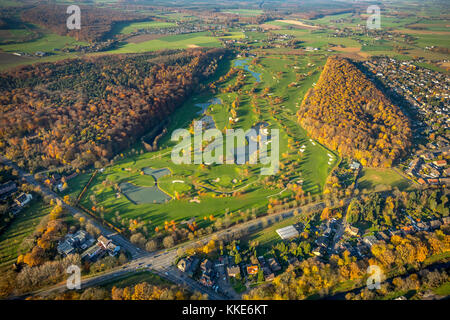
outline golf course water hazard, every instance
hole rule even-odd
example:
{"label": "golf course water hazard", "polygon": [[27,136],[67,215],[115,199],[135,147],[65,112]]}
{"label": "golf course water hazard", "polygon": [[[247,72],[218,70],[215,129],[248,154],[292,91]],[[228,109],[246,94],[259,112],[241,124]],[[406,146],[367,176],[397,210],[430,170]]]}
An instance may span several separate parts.
{"label": "golf course water hazard", "polygon": [[147,175],[151,175],[155,180],[155,185],[151,187],[138,186],[128,182],[123,182],[119,184],[119,186],[122,192],[127,198],[129,200],[135,204],[148,204],[153,203],[160,204],[165,203],[172,199],[169,195],[160,189],[157,182],[159,178],[171,174],[170,170],[165,168],[159,169],[147,168],[143,168],[143,172]]}
{"label": "golf course water hazard", "polygon": [[261,82],[261,73],[257,73],[251,70],[250,69],[248,64],[250,60],[250,58],[245,58],[247,59],[238,60],[234,61],[234,67],[243,67],[244,69],[245,70],[251,73],[254,78],[255,78],[257,82]]}

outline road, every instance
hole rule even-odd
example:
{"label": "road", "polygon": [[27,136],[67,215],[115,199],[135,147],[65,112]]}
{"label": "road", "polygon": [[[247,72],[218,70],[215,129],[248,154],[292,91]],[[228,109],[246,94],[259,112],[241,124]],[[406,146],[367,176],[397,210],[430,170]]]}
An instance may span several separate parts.
{"label": "road", "polygon": [[101,231],[102,235],[112,240],[116,244],[130,253],[133,259],[138,258],[146,254],[145,251],[137,247],[130,242],[122,236],[116,232],[106,227],[100,223],[94,220],[80,210],[76,208],[65,203],[61,197],[43,184],[35,180],[35,178],[30,174],[25,172],[14,163],[0,155],[0,161],[9,166],[14,168],[19,174],[19,176],[23,179],[29,184],[35,186],[39,186],[43,194],[61,203],[61,204],[70,214],[74,215],[78,215],[85,218],[86,220],[90,222]]}
{"label": "road", "polygon": [[[325,202],[320,202],[300,207],[290,209],[286,211],[262,217],[240,224],[235,225],[230,228],[213,233],[196,240],[186,242],[170,250],[163,250],[153,253],[149,253],[137,247],[115,231],[113,231],[92,219],[83,212],[76,208],[64,203],[60,196],[42,184],[35,180],[31,174],[25,172],[10,160],[0,156],[0,161],[16,169],[20,176],[28,183],[35,186],[39,186],[43,193],[53,199],[61,202],[63,206],[73,215],[80,215],[100,229],[103,235],[112,240],[130,253],[132,257],[131,261],[117,268],[111,269],[104,273],[95,276],[82,278],[80,287],[85,288],[103,283],[119,277],[131,272],[144,269],[151,270],[166,279],[173,282],[208,295],[210,299],[229,299],[229,298],[215,292],[181,273],[173,264],[177,257],[177,249],[185,250],[191,248],[207,244],[210,240],[231,237],[243,232],[252,232],[282,220],[293,216],[296,209],[300,213],[305,211],[322,210],[325,208]],[[45,295],[56,292],[61,292],[66,290],[66,284],[62,283],[48,288],[44,288],[28,294],[29,295],[38,294]],[[347,204],[350,199],[348,198],[343,200]]]}
{"label": "road", "polygon": [[[231,299],[203,286],[196,281],[186,276],[173,266],[173,264],[177,257],[177,249],[186,249],[206,244],[211,240],[234,235],[243,231],[254,231],[293,216],[296,209],[300,214],[302,211],[321,210],[325,207],[325,203],[322,202],[298,208],[293,208],[288,211],[278,213],[258,218],[206,236],[200,239],[184,243],[170,250],[163,250],[136,258],[126,264],[96,276],[82,279],[81,284],[82,289],[99,284],[138,270],[150,270],[163,278],[181,285],[208,295],[210,299]],[[60,284],[49,288],[47,288],[33,292],[33,294],[47,295],[51,293],[63,291],[67,289],[65,284]],[[350,198],[343,201],[348,203]]]}

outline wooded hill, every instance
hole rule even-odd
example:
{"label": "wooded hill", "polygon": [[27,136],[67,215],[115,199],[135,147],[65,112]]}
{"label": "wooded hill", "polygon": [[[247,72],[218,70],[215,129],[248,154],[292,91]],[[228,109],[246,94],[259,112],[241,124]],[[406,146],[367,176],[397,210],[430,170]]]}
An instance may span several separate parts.
{"label": "wooded hill", "polygon": [[169,116],[199,86],[199,82],[215,72],[218,62],[227,52],[223,49],[196,49],[181,52],[177,51],[160,52],[136,55],[116,55],[39,64],[20,68],[0,75],[0,152],[18,163],[31,169],[53,165],[70,164],[75,168],[82,168],[100,161],[102,164],[119,152],[129,147],[139,138]]}
{"label": "wooded hill", "polygon": [[92,6],[80,6],[81,16],[81,30],[69,30],[66,23],[68,18],[71,14],[66,13],[68,6],[63,5],[40,4],[23,12],[22,17],[24,21],[36,24],[48,29],[62,36],[71,36],[78,40],[91,42],[103,40],[106,34],[111,31],[114,24],[119,22],[144,20],[145,16],[141,14],[127,12],[104,8],[96,8]]}
{"label": "wooded hill", "polygon": [[309,132],[310,136],[330,148],[337,151],[344,156],[359,160],[364,166],[381,167],[390,167],[395,160],[404,154],[406,149],[410,146],[411,132],[409,121],[399,108],[392,104],[374,84],[353,64],[347,59],[330,56],[315,87],[308,91],[298,111],[298,119],[301,125]]}

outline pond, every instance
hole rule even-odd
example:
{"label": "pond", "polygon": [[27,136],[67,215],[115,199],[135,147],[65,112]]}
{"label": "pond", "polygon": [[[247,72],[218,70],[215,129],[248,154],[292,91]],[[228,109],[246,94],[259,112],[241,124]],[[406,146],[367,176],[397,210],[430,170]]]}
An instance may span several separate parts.
{"label": "pond", "polygon": [[246,58],[246,59],[239,60],[235,60],[234,63],[234,67],[243,67],[244,69],[245,70],[251,73],[254,78],[255,78],[257,82],[261,82],[261,73],[257,73],[251,70],[250,69],[248,64],[250,60],[250,58]]}

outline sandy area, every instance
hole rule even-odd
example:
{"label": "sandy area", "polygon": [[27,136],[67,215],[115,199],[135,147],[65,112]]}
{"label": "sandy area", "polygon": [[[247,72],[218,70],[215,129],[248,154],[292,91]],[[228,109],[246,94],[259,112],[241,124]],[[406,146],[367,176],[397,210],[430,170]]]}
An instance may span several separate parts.
{"label": "sandy area", "polygon": [[291,24],[302,27],[309,29],[317,29],[320,27],[316,26],[308,25],[302,22],[295,20],[275,20],[278,22],[286,23]]}
{"label": "sandy area", "polygon": [[199,46],[194,44],[190,44],[189,46],[188,44],[188,48],[199,48]]}
{"label": "sandy area", "polygon": [[279,30],[283,28],[280,26],[268,24],[262,24],[258,27],[260,27],[265,30]]}

